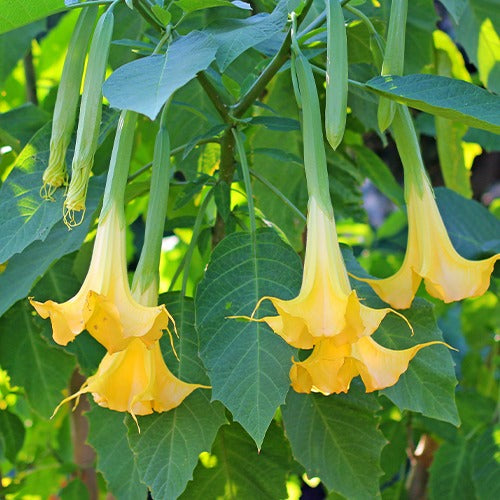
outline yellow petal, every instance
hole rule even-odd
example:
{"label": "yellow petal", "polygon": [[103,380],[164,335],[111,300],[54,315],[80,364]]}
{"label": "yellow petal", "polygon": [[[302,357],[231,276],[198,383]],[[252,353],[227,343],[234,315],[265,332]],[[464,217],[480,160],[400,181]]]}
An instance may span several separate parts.
{"label": "yellow petal", "polygon": [[82,312],[84,301],[83,295],[77,295],[70,300],[60,304],[50,300],[43,303],[29,298],[31,304],[43,319],[50,317],[53,333],[53,338],[55,342],[61,345],[66,345],[74,339],[84,328],[84,320]]}
{"label": "yellow petal", "polygon": [[326,395],[334,393],[347,392],[353,378],[360,375],[368,392],[392,386],[397,382],[401,374],[407,370],[410,361],[420,349],[435,344],[443,344],[443,342],[435,341],[420,344],[406,350],[394,350],[388,349],[378,344],[370,337],[364,337],[352,344],[338,346],[331,340],[326,340],[315,346],[309,358],[301,362],[295,362],[290,371],[291,385],[298,392],[320,392]]}
{"label": "yellow petal", "polygon": [[402,373],[406,371],[411,360],[422,348],[435,344],[444,344],[443,342],[435,341],[423,343],[404,350],[392,350],[384,347],[375,342],[372,338],[365,337],[352,346],[351,356],[356,362],[357,368],[366,388],[366,392],[370,392],[392,386],[397,382]]}
{"label": "yellow petal", "polygon": [[157,342],[151,351],[156,364],[156,377],[153,392],[154,397],[153,402],[153,409],[158,412],[167,411],[180,405],[185,398],[198,388],[209,388],[209,386],[184,382],[179,379],[172,374],[165,363],[158,344]]}
{"label": "yellow petal", "polygon": [[112,298],[90,291],[88,294],[84,314],[85,325],[90,334],[107,349],[110,354],[123,350],[135,338],[139,337],[149,347],[162,336],[163,330],[168,327],[169,316],[164,305],[155,307],[145,307],[135,302],[123,303],[117,303]]}
{"label": "yellow petal", "polygon": [[310,356],[305,361],[299,362],[294,362],[290,371],[291,385],[295,391],[305,393],[316,392],[320,392],[326,395],[334,393],[347,392],[352,378],[344,372],[342,377],[339,376],[342,367],[350,351],[350,345],[338,346],[330,340],[324,340],[315,346]]}

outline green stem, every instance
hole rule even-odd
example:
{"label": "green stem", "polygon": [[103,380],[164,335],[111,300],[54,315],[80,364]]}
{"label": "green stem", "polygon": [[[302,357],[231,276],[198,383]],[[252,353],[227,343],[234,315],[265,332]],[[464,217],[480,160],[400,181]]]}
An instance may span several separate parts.
{"label": "green stem", "polygon": [[405,195],[407,199],[408,190],[410,185],[416,185],[421,195],[423,192],[425,182],[429,183],[422,157],[418,137],[409,110],[405,105],[395,104],[396,108],[391,129],[403,165],[405,178]]}
{"label": "green stem", "polygon": [[149,203],[147,213],[144,243],[132,285],[132,292],[139,288],[139,294],[145,291],[153,284],[159,282],[159,267],[161,252],[161,246],[166,216],[171,168],[170,157],[170,143],[168,131],[166,125],[166,117],[167,103],[163,109],[159,130],[156,137],[154,150]]}
{"label": "green stem", "polygon": [[247,159],[243,143],[243,140],[240,132],[235,129],[232,129],[237,151],[239,156],[243,175],[247,199],[250,223],[250,231],[253,236],[256,231],[256,223],[252,190],[252,188],[249,170]]}
{"label": "green stem", "polygon": [[212,83],[209,79],[205,72],[200,72],[197,76],[199,82],[224,122],[229,124],[232,123],[232,119],[228,111],[227,107],[223,101],[219,93]]}
{"label": "green stem", "polygon": [[[291,37],[291,31],[290,29],[278,52],[248,90],[232,108],[232,115],[236,118],[240,118],[250,107],[253,103],[262,93],[271,80],[288,59],[290,57]],[[310,0],[298,18],[298,22],[305,17],[312,4]]]}
{"label": "green stem", "polygon": [[105,188],[101,218],[105,215],[112,203],[124,204],[124,196],[131,156],[134,139],[134,135],[137,118],[137,113],[130,111],[122,111],[119,121],[111,155],[110,165]]}

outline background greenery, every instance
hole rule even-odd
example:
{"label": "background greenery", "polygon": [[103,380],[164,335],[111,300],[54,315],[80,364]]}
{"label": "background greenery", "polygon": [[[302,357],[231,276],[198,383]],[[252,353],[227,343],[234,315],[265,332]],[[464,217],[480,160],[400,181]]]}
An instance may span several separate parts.
{"label": "background greenery", "polygon": [[[496,277],[486,295],[446,306],[423,292],[406,314],[416,330],[411,340],[401,318],[387,317],[374,337],[387,347],[399,348],[442,337],[459,352],[437,347],[420,352],[396,386],[369,395],[356,383],[346,396],[299,395],[289,389],[288,372],[295,352],[263,324],[227,320],[226,316],[250,314],[261,295],[295,296],[300,286],[307,195],[303,168],[300,123],[289,71],[288,14],[299,2],[202,0],[124,2],[117,6],[101,131],[83,224],[69,232],[61,221],[63,192],[58,190],[54,204],[40,200],[41,175],[47,164],[53,106],[67,46],[78,15],[77,1],[47,0],[40,2],[0,0],[0,457],[0,498],[83,499],[108,492],[121,499],[156,498],[214,498],[261,499],[298,498],[301,493],[334,499],[384,498],[491,499],[500,498],[498,409],[499,309]],[[435,185],[438,204],[453,243],[463,256],[477,260],[500,250],[499,195],[500,108],[500,10],[495,0],[409,1],[404,75],[393,90],[380,77],[371,52],[373,32],[346,9],[349,54],[349,112],[344,142],[335,153],[328,149],[330,187],[348,269],[385,277],[400,265],[406,245],[406,222],[402,186],[402,171],[392,139],[378,130],[376,116],[378,95],[394,98],[413,107],[428,170]],[[185,381],[212,384],[212,391],[196,391],[173,411],[140,418],[141,434],[130,417],[83,402],[74,414],[67,406],[49,421],[56,404],[95,371],[104,350],[87,334],[64,348],[52,342],[50,324],[34,314],[25,297],[65,301],[77,291],[87,270],[118,114],[116,108],[140,111],[126,199],[129,272],[134,271],[142,243],[157,112],[172,97],[168,120],[174,166],[161,266],[161,298],[175,318],[180,335],[180,363],[171,354],[167,339],[162,340],[168,367]],[[317,90],[324,101],[322,69],[325,64],[324,2],[313,0],[302,22],[304,52],[318,68]],[[251,237],[241,171],[235,159],[230,127],[236,124],[244,134],[259,230]],[[385,38],[390,1],[351,1]],[[161,35],[154,25],[171,22],[182,36],[171,44],[168,55],[150,56]],[[279,62],[265,87],[254,84],[281,46]],[[372,306],[381,303],[368,286],[352,283]],[[147,22],[136,7],[157,5],[153,24]]]}

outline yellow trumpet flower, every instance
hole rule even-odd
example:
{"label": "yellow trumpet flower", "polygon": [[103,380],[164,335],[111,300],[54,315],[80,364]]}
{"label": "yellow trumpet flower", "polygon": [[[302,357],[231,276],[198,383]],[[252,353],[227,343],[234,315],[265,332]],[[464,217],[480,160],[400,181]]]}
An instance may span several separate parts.
{"label": "yellow trumpet flower", "polygon": [[196,389],[209,387],[198,384],[187,383],[180,380],[171,373],[166,365],[161,352],[159,342],[155,342],[152,348],[148,349],[140,339],[134,338],[124,350],[111,354],[107,353],[102,360],[96,373],[87,380],[78,392],[63,400],[54,411],[54,415],[63,403],[87,393],[92,393],[95,402],[103,407],[117,411],[129,412],[136,421],[136,415],[150,415],[153,411],[162,412],[170,410],[180,405],[184,399]]}
{"label": "yellow trumpet flower", "polygon": [[394,135],[405,169],[405,194],[408,216],[408,237],[406,254],[402,266],[394,275],[384,279],[374,279],[356,278],[369,284],[382,299],[395,308],[402,309],[409,307],[423,278],[428,294],[447,303],[484,294],[489,287],[491,274],[500,254],[478,261],[474,261],[463,258],[453,247],[435,201],[433,190],[424,168],[415,132],[407,108],[399,108],[394,119]]}
{"label": "yellow trumpet flower", "polygon": [[353,343],[364,337],[369,336],[376,330],[385,316],[391,312],[403,318],[412,329],[406,318],[390,308],[374,309],[363,305],[357,295],[350,285],[338,242],[333,211],[326,212],[312,195],[309,202],[307,243],[302,286],[299,295],[291,300],[284,300],[274,297],[264,297],[259,300],[256,310],[263,300],[270,300],[277,311],[279,315],[265,317],[255,321],[265,322],[290,345],[298,348],[309,349],[326,339],[339,346],[344,344]]}
{"label": "yellow trumpet flower", "polygon": [[133,339],[139,337],[146,346],[150,346],[162,336],[163,330],[167,329],[169,320],[173,320],[164,305],[149,307],[140,304],[132,296],[127,278],[126,257],[125,224],[123,210],[117,203],[112,203],[99,222],[91,261],[87,275],[79,292],[71,299],[63,303],[57,303],[51,300],[41,303],[30,298],[31,303],[42,318],[51,318],[54,342],[65,345],[85,329],[112,354],[127,347]]}
{"label": "yellow trumpet flower", "polygon": [[421,344],[402,350],[393,350],[385,348],[377,343],[370,337],[363,337],[356,342],[339,346],[330,340],[325,340],[316,345],[310,356],[304,361],[294,363],[290,371],[291,384],[294,390],[302,393],[319,392],[325,395],[336,393],[347,392],[353,378],[360,375],[365,386],[367,393],[395,385],[401,374],[407,370],[409,362],[417,354],[420,349],[433,344],[444,344],[438,340]]}

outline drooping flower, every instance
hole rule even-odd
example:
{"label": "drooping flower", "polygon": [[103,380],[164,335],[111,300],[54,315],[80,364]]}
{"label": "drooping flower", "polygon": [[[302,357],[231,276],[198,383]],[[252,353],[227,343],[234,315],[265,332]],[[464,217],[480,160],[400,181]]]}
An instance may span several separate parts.
{"label": "drooping flower", "polygon": [[90,266],[84,282],[78,293],[71,299],[61,304],[50,300],[43,303],[30,299],[31,303],[42,318],[51,317],[54,341],[64,346],[85,329],[112,354],[123,349],[134,339],[140,337],[145,346],[150,346],[162,336],[163,330],[167,329],[171,317],[164,305],[149,307],[140,304],[131,295],[127,274],[126,261],[125,221],[122,207],[113,202],[99,222]]}
{"label": "drooping flower", "polygon": [[266,323],[289,344],[297,348],[310,349],[320,342],[327,339],[337,346],[356,342],[363,337],[370,336],[377,328],[388,313],[393,312],[407,321],[403,316],[389,308],[373,309],[361,303],[355,290],[351,288],[338,242],[333,211],[326,213],[313,195],[309,201],[309,209],[307,225],[308,229],[307,241],[302,286],[299,295],[291,300],[285,300],[274,297],[262,297],[256,307],[264,300],[270,300],[277,311],[279,315],[265,317],[258,320]]}
{"label": "drooping flower", "polygon": [[348,391],[353,378],[360,375],[367,392],[370,392],[392,386],[407,369],[410,361],[422,348],[430,345],[443,343],[438,341],[423,343],[404,350],[396,350],[388,349],[380,345],[370,337],[363,337],[356,342],[338,346],[331,340],[324,340],[315,346],[311,354],[305,361],[299,362],[295,361],[290,371],[291,384],[295,391],[303,393],[320,392],[326,395]]}
{"label": "drooping flower", "polygon": [[103,407],[118,411],[129,412],[135,419],[135,415],[144,415],[171,410],[181,404],[183,400],[197,388],[208,388],[206,386],[184,382],[180,380],[172,374],[165,363],[160,348],[159,342],[155,342],[152,348],[148,349],[140,339],[134,338],[124,350],[111,354],[107,353],[102,360],[96,373],[89,378],[78,392],[63,400],[56,409],[54,413],[66,402],[86,393],[91,393],[96,403]]}
{"label": "drooping flower", "polygon": [[356,278],[368,283],[383,300],[394,307],[401,309],[409,308],[423,278],[428,294],[447,303],[484,294],[489,287],[491,274],[500,254],[478,261],[474,261],[463,258],[454,248],[440,214],[434,197],[434,193],[423,164],[414,127],[407,109],[399,106],[394,119],[393,130],[396,143],[402,159],[405,172],[405,194],[408,216],[408,237],[406,254],[402,266],[394,275],[384,279],[376,279]]}

